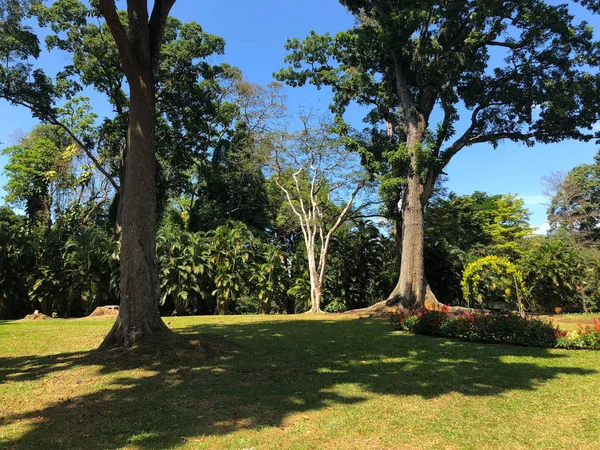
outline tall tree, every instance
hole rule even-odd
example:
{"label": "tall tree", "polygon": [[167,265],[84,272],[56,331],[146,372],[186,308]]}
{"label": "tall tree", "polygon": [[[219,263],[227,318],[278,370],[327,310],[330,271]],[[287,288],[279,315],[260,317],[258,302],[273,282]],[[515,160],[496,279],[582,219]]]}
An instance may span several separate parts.
{"label": "tall tree", "polygon": [[[353,155],[345,149],[342,140],[336,135],[332,126],[323,122],[312,123],[310,116],[301,116],[303,127],[298,133],[281,133],[273,140],[275,157],[275,182],[284,193],[288,204],[300,225],[306,248],[311,289],[311,313],[321,313],[321,298],[329,248],[332,237],[348,217],[356,197],[368,185],[364,172],[352,170]],[[332,202],[336,196],[339,201],[339,208]],[[354,209],[359,210],[367,204]]]}
{"label": "tall tree", "polygon": [[168,330],[158,312],[160,294],[156,258],[156,233],[157,229],[156,208],[156,111],[155,80],[167,17],[176,0],[156,0],[149,15],[147,0],[127,0],[127,24],[123,23],[117,11],[114,0],[99,0],[99,7],[108,25],[119,52],[120,60],[129,85],[130,93],[129,121],[127,135],[128,147],[125,162],[127,170],[121,191],[122,213],[120,312],[117,320],[101,346],[106,347],[117,344],[127,346],[158,331]]}
{"label": "tall tree", "polygon": [[[495,146],[504,139],[531,145],[571,138],[584,140],[593,138],[592,126],[598,119],[597,75],[589,72],[595,61],[592,31],[586,23],[576,24],[566,5],[553,5],[541,0],[475,0],[469,1],[339,0],[357,18],[355,27],[334,36],[313,33],[304,40],[289,39],[287,61],[291,66],[278,73],[278,78],[296,87],[309,82],[319,87],[330,86],[334,93],[333,110],[341,117],[352,100],[371,109],[365,119],[371,125],[372,145],[356,140],[353,145],[362,153],[364,161],[386,175],[383,185],[391,195],[388,205],[394,206],[400,201],[397,229],[402,231],[401,267],[398,282],[390,297],[397,297],[407,307],[423,305],[425,297],[423,213],[438,177],[458,152],[475,144],[489,143]],[[439,124],[431,123],[440,116]]]}
{"label": "tall tree", "polygon": [[545,195],[551,199],[548,210],[548,220],[554,230],[563,229],[569,233],[574,247],[586,246],[600,241],[600,151],[595,158],[595,164],[583,164],[572,169],[569,173],[557,172],[544,177],[543,181],[546,189]]}

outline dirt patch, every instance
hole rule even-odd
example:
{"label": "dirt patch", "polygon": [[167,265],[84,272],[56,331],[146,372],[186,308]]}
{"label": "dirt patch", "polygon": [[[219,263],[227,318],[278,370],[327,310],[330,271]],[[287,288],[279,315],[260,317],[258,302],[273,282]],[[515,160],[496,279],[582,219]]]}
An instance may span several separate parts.
{"label": "dirt patch", "polygon": [[574,317],[566,315],[556,314],[550,315],[543,315],[538,317],[545,319],[550,320],[556,323],[574,324],[587,325],[593,325],[595,320],[599,320],[592,317]]}
{"label": "dirt patch", "polygon": [[98,307],[87,317],[104,317],[106,316],[117,317],[119,313],[119,306],[117,305],[111,305],[107,306],[104,306]]}
{"label": "dirt patch", "polygon": [[23,321],[31,321],[48,320],[52,320],[52,318],[51,317],[41,313],[35,313],[33,314],[28,315],[24,318],[20,320]]}
{"label": "dirt patch", "polygon": [[348,311],[343,314],[350,316],[358,317],[359,319],[372,318],[390,318],[394,316],[399,314],[399,309],[397,305],[387,305],[386,302],[380,302],[370,307]]}

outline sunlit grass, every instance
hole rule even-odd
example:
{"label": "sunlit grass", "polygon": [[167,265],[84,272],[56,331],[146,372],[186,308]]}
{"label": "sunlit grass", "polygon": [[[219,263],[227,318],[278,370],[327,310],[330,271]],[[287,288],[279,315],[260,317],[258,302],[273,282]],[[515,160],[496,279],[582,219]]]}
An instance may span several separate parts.
{"label": "sunlit grass", "polygon": [[109,320],[61,320],[38,322],[0,322],[0,448],[254,448],[258,449],[283,448],[475,448],[596,448],[600,434],[600,352],[551,350],[467,343],[394,332],[386,321],[355,320],[326,315],[318,317],[211,317],[167,318],[170,327],[185,337],[179,352],[175,338],[147,353],[101,355],[92,352],[113,323]]}

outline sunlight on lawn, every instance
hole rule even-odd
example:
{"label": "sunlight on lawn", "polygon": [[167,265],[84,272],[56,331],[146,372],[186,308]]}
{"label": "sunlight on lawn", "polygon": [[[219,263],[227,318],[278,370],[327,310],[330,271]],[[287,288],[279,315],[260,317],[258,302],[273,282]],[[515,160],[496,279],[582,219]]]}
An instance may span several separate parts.
{"label": "sunlight on lawn", "polygon": [[160,352],[102,356],[92,351],[110,326],[111,321],[61,320],[38,323],[1,322],[0,329],[0,412],[0,446],[10,448],[330,448],[481,448],[493,446],[508,448],[591,448],[600,432],[600,356],[599,352],[563,351],[458,342],[392,332],[388,322],[335,318],[230,316],[226,317],[186,317],[166,319],[170,326],[188,339],[190,345],[158,347]]}

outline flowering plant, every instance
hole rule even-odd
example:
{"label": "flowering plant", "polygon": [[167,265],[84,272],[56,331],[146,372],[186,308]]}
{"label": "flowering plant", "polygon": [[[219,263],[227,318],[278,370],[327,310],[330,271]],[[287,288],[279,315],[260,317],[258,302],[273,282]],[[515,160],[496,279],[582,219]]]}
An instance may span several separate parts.
{"label": "flowering plant", "polygon": [[578,330],[564,333],[557,338],[557,348],[576,349],[591,349],[600,350],[600,322],[595,318],[592,325],[584,326],[579,326]]}

